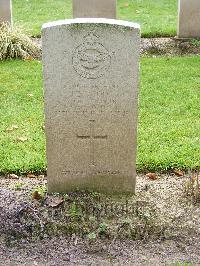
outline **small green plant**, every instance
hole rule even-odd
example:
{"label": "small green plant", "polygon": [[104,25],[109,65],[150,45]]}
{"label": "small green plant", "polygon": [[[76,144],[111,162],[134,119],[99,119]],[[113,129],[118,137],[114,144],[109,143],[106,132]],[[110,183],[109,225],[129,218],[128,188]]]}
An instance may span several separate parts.
{"label": "small green plant", "polygon": [[46,185],[40,185],[42,186],[38,186],[34,188],[31,192],[32,196],[32,198],[36,200],[40,200],[45,198],[47,192],[47,188]]}
{"label": "small green plant", "polygon": [[65,201],[69,198],[69,195],[68,194],[64,194],[63,197]]}
{"label": "small green plant", "polygon": [[82,213],[80,208],[78,206],[76,202],[73,202],[71,206],[70,207],[69,211],[70,217],[74,218],[77,217],[81,216]]}
{"label": "small green plant", "polygon": [[88,234],[87,237],[89,240],[93,240],[96,239],[97,236],[95,232],[92,232]]}
{"label": "small green plant", "polygon": [[94,216],[90,216],[89,219],[89,221],[94,223],[96,221],[96,217]]}
{"label": "small green plant", "polygon": [[38,186],[38,190],[40,194],[44,197],[45,196],[47,192],[47,188],[46,185],[40,185],[42,186]]}
{"label": "small green plant", "polygon": [[6,23],[2,23],[0,27],[0,60],[10,59],[17,58],[31,60],[35,58],[39,58],[41,55],[41,50],[38,45],[33,42],[30,38],[23,33],[21,29],[17,27],[13,27]]}
{"label": "small green plant", "polygon": [[193,39],[192,41],[191,39],[191,44],[197,47],[199,47],[200,45],[200,39]]}
{"label": "small green plant", "polygon": [[100,223],[99,226],[98,231],[100,235],[101,233],[101,235],[106,233],[106,232],[108,225],[104,222],[102,223]]}
{"label": "small green plant", "polygon": [[17,190],[21,190],[24,184],[22,183],[24,182],[20,182],[20,181],[14,184],[14,189]]}

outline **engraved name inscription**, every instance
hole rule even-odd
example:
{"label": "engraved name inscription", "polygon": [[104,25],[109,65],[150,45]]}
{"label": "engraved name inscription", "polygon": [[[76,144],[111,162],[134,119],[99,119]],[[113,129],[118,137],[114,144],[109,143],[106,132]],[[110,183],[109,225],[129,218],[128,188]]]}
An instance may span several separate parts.
{"label": "engraved name inscription", "polygon": [[[122,173],[118,170],[96,170],[91,172],[93,173],[91,174],[96,175],[112,175],[114,176],[119,175]],[[83,171],[79,170],[63,170],[62,173],[64,175],[82,175],[89,174],[89,171],[81,170]]]}
{"label": "engraved name inscription", "polygon": [[62,88],[66,96],[66,100],[64,100],[63,94],[60,101],[57,105],[57,108],[54,109],[56,113],[62,113],[66,115],[66,116],[74,114],[77,115],[81,115],[82,117],[90,119],[97,115],[109,114],[112,117],[128,117],[131,113],[130,104],[129,106],[130,97],[127,102],[126,94],[126,90],[122,90],[115,84],[108,84],[110,85],[102,84],[81,84],[75,83],[70,86],[66,85]]}

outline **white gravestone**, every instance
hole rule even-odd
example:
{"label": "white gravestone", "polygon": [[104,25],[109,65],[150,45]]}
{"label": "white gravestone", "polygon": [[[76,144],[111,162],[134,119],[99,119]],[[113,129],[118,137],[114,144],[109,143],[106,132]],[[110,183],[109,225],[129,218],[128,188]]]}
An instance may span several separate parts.
{"label": "white gravestone", "polygon": [[59,21],[45,24],[42,31],[43,53],[43,67],[45,95],[46,137],[47,141],[48,187],[49,192],[64,192],[79,189],[87,189],[96,191],[134,193],[136,173],[136,143],[137,121],[140,38],[140,32],[139,25],[127,22],[108,19],[94,19],[79,19]]}
{"label": "white gravestone", "polygon": [[200,38],[200,0],[179,0],[179,13],[178,32],[178,37],[181,38]]}
{"label": "white gravestone", "polygon": [[3,22],[12,24],[12,1],[10,0],[0,0],[0,23],[4,23]]}
{"label": "white gravestone", "polygon": [[116,19],[116,0],[73,0],[73,17],[76,18],[109,18]]}

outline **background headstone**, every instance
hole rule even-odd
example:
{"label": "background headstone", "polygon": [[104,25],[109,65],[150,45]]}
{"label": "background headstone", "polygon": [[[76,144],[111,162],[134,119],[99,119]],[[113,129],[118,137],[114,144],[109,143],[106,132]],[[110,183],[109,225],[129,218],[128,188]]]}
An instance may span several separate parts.
{"label": "background headstone", "polygon": [[46,135],[47,139],[48,185],[49,192],[70,191],[76,189],[89,189],[97,191],[118,192],[134,192],[136,172],[136,145],[138,88],[140,41],[140,32],[139,25],[127,22],[108,19],[75,19],[48,23],[44,25],[42,34],[45,96]]}
{"label": "background headstone", "polygon": [[0,23],[7,22],[11,24],[12,24],[12,0],[0,0]]}
{"label": "background headstone", "polygon": [[116,0],[73,0],[73,17],[76,18],[110,18],[115,19],[116,17]]}
{"label": "background headstone", "polygon": [[178,37],[181,38],[200,38],[200,0],[179,0],[179,14],[178,33]]}

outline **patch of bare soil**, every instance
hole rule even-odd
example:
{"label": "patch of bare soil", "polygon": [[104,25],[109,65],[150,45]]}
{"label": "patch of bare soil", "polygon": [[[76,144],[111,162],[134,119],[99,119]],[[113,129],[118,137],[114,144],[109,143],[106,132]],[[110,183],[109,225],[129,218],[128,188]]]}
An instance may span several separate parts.
{"label": "patch of bare soil", "polygon": [[27,178],[19,178],[12,175],[8,178],[0,178],[0,265],[123,265],[127,264],[134,265],[169,265],[179,262],[194,263],[191,265],[200,265],[200,250],[199,246],[200,240],[200,209],[198,176],[195,174],[184,176],[179,172],[174,175],[151,175],[147,176],[141,175],[137,177],[137,192],[135,196],[118,198],[95,193],[70,193],[63,195],[46,195],[46,179],[42,177],[38,178],[31,175]]}
{"label": "patch of bare soil", "polygon": [[177,56],[196,55],[200,55],[200,40],[179,39],[173,38],[142,38],[141,43],[141,51],[142,55],[149,56],[163,56],[161,55],[170,56]]}
{"label": "patch of bare soil", "polygon": [[[200,40],[195,39],[189,40],[191,39],[183,39],[171,38],[167,37],[169,38],[142,38],[141,41],[141,55],[153,57],[151,56],[177,56],[196,55],[200,55]],[[34,42],[38,44],[41,48],[41,39],[39,38],[32,38]]]}

